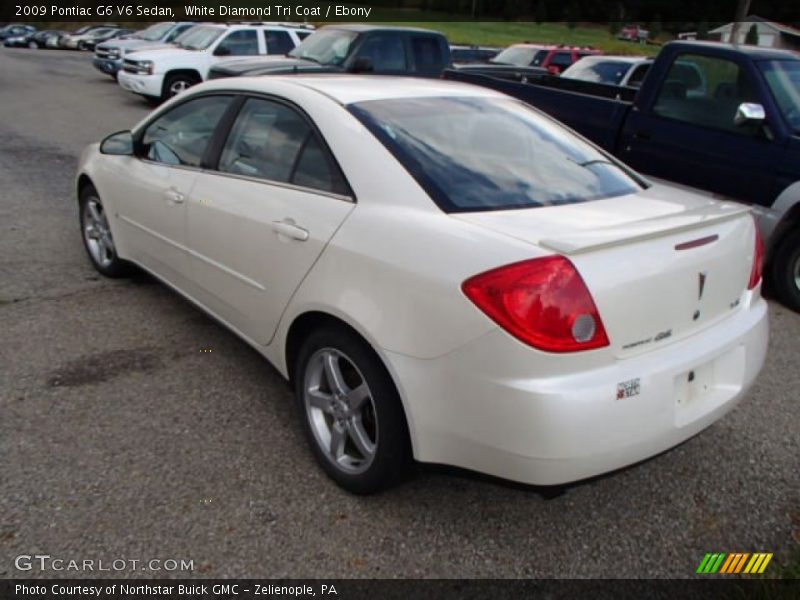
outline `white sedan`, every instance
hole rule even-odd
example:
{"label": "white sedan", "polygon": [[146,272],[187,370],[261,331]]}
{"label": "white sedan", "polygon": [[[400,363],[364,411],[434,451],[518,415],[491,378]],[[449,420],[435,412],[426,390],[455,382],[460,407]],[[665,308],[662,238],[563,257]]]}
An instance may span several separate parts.
{"label": "white sedan", "polygon": [[318,462],[335,481],[352,492],[371,493],[399,481],[415,460],[455,465],[530,484],[561,484],[620,468],[673,447],[715,422],[743,397],[763,366],[768,340],[767,305],[760,295],[762,243],[746,208],[647,181],[563,126],[520,102],[488,90],[450,82],[368,76],[238,78],[202,84],[164,105],[135,127],[89,147],[81,158],[77,180],[82,238],[96,270],[115,278],[137,264],[208,312],[263,354],[293,385],[304,429]]}

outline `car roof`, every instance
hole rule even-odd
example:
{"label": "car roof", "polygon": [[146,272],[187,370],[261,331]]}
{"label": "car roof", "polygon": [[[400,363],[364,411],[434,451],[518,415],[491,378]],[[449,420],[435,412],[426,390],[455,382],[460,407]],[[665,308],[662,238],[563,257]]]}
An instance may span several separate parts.
{"label": "car roof", "polygon": [[719,42],[699,41],[670,41],[666,46],[685,46],[687,50],[697,46],[720,50],[741,53],[746,55],[755,60],[784,60],[788,59],[797,60],[800,58],[800,54],[795,51],[748,45],[737,45]]}
{"label": "car roof", "polygon": [[357,32],[390,31],[410,32],[426,34],[440,34],[440,32],[434,30],[416,27],[364,24],[356,23],[350,24],[333,24],[324,26],[322,29],[336,29]]}
{"label": "car roof", "polygon": [[342,105],[374,100],[402,99],[426,97],[503,97],[498,92],[482,87],[450,81],[407,77],[364,75],[318,74],[320,75],[301,75],[227,78],[210,81],[202,85],[206,89],[222,89],[247,92],[275,93],[275,84],[283,86],[290,85],[313,90]]}
{"label": "car roof", "polygon": [[635,64],[649,62],[653,61],[652,57],[640,56],[614,55],[590,55],[582,58],[580,62],[588,61],[589,62],[602,62],[606,61],[611,62],[623,62],[631,64]]}

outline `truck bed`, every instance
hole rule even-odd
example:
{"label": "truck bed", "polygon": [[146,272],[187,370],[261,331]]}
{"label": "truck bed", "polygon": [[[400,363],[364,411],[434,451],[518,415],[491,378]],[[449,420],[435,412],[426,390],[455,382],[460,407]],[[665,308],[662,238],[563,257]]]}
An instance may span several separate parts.
{"label": "truck bed", "polygon": [[635,88],[621,87],[563,78],[549,75],[530,75],[514,77],[512,72],[500,71],[491,75],[477,69],[448,69],[443,74],[443,78],[487,87],[519,99],[541,110],[582,134],[610,152],[614,152],[617,138],[627,113],[630,109],[637,92]]}

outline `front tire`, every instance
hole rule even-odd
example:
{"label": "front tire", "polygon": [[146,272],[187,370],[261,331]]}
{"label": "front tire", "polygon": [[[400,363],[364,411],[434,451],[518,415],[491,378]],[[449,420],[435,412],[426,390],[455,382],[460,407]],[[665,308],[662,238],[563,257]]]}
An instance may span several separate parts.
{"label": "front tire", "polygon": [[355,494],[370,494],[392,487],[406,476],[412,461],[407,423],[399,395],[385,367],[377,355],[362,339],[344,327],[324,327],[312,333],[304,342],[299,352],[294,371],[295,394],[305,433],[316,459],[325,472],[341,487]]}
{"label": "front tire", "polygon": [[28,48],[31,49],[38,49],[39,47],[38,43],[34,41],[30,41],[29,43],[28,41]]}
{"label": "front tire", "polygon": [[786,235],[779,242],[772,260],[772,284],[778,299],[788,307],[800,313],[800,229],[796,229]]}
{"label": "front tire", "polygon": [[84,246],[91,262],[95,269],[103,275],[110,278],[118,278],[127,275],[130,271],[130,264],[118,257],[116,249],[103,204],[95,188],[91,186],[87,186],[81,191],[79,199],[80,222]]}
{"label": "front tire", "polygon": [[188,74],[175,74],[167,77],[164,82],[161,100],[165,101],[185,91],[199,82],[198,77]]}

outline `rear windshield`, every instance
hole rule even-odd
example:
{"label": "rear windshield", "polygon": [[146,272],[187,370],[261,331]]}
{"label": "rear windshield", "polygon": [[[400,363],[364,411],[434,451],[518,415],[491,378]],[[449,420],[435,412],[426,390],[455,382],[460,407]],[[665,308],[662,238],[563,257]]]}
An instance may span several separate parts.
{"label": "rear windshield", "polygon": [[613,159],[555,122],[516,100],[503,98],[435,97],[368,101],[350,105],[349,110],[377,137],[445,212],[467,212],[536,207],[583,202],[634,193],[644,187],[635,175]]}

